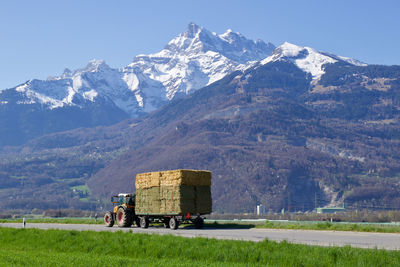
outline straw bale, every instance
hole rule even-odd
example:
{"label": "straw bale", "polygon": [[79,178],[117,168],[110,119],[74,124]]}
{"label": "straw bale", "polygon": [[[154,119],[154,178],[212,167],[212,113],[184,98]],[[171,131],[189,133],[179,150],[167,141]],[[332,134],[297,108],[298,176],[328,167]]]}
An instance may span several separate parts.
{"label": "straw bale", "polygon": [[150,173],[146,173],[138,174],[136,177],[135,187],[138,188],[148,188],[153,187],[160,186],[160,174],[157,172],[152,172]]}
{"label": "straw bale", "polygon": [[145,173],[139,174],[136,176],[136,180],[135,184],[136,188],[147,188],[157,186],[171,186],[182,185],[205,186],[211,186],[211,172],[207,171],[189,170],[172,170],[170,171],[165,171]]}
{"label": "straw bale", "polygon": [[160,212],[160,193],[159,195],[160,188],[158,187],[153,187],[149,188],[143,189],[137,191],[136,196],[136,205],[135,209],[137,213],[156,213],[156,214]]}
{"label": "straw bale", "polygon": [[136,209],[136,213],[173,214],[185,214],[189,212],[193,214],[204,214],[212,212],[212,203],[210,185],[211,187],[211,172],[207,171],[181,170],[175,170],[173,171],[165,171],[137,174],[135,183],[137,190]]}
{"label": "straw bale", "polygon": [[190,199],[194,200],[196,196],[195,190],[195,186],[186,186],[183,185],[179,186],[161,186],[160,189],[160,198],[163,199],[171,199],[169,200],[176,199]]}

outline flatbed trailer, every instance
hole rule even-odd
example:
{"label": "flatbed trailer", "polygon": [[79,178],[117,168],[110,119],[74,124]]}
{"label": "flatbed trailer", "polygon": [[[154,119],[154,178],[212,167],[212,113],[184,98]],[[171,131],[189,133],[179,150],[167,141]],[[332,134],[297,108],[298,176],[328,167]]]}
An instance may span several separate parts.
{"label": "flatbed trailer", "polygon": [[107,212],[104,219],[106,226],[112,227],[115,220],[119,227],[129,227],[134,223],[139,227],[144,228],[148,228],[151,223],[162,223],[165,227],[173,230],[177,229],[180,224],[193,224],[198,229],[203,228],[204,222],[204,215],[211,213],[212,209],[211,190],[211,172],[207,171],[182,170],[166,171],[137,174],[135,184],[137,194],[122,194],[112,197],[111,201],[116,205],[113,211]]}
{"label": "flatbed trailer", "polygon": [[139,221],[139,225],[141,228],[145,228],[149,227],[150,223],[162,223],[165,228],[169,228],[173,230],[177,229],[179,225],[184,224],[194,224],[195,228],[199,229],[203,228],[204,222],[204,218],[200,214],[196,215],[192,215],[189,213],[185,215],[183,214],[138,214],[136,215]]}

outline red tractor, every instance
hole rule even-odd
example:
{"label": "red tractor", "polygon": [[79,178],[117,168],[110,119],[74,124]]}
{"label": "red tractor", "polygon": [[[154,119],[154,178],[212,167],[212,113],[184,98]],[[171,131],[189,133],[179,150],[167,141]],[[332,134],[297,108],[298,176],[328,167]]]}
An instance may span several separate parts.
{"label": "red tractor", "polygon": [[106,227],[112,227],[116,220],[118,227],[130,227],[134,221],[138,227],[140,223],[137,216],[135,216],[135,194],[121,193],[111,197],[111,202],[115,205],[113,211],[109,211],[105,213],[104,220]]}

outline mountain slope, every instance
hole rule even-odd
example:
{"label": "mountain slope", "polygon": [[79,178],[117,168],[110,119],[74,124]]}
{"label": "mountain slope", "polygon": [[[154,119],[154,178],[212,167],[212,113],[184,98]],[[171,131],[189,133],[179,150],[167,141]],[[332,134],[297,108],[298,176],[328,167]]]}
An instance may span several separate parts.
{"label": "mountain slope", "polygon": [[[7,129],[21,126],[21,122],[33,126],[17,129],[29,139],[46,132],[35,133],[37,125],[45,130],[50,125],[68,129],[75,120],[88,119],[80,125],[100,126],[49,134],[32,140],[20,147],[5,147],[0,154],[0,196],[4,201],[0,203],[2,210],[11,207],[27,210],[37,208],[105,208],[112,193],[133,191],[134,177],[140,172],[180,168],[210,169],[213,173],[213,198],[215,212],[252,212],[255,205],[262,203],[271,211],[290,210],[311,210],[317,206],[345,204],[350,208],[400,209],[400,154],[400,66],[366,65],[353,60],[286,43],[274,50],[270,56],[262,55],[266,45],[246,40],[230,31],[221,35],[211,33],[195,25],[189,25],[188,30],[174,40],[159,54],[137,57],[132,64],[120,70],[111,69],[101,61],[93,61],[85,68],[43,81],[32,81],[0,94],[0,105],[7,113],[3,113],[1,130],[17,141],[25,137]],[[127,119],[110,126],[101,126],[104,120],[115,121],[134,112],[139,118]],[[250,57],[258,57],[262,61],[243,63]],[[40,116],[45,109],[49,116],[43,120]],[[246,55],[245,46],[252,47],[252,52]],[[220,80],[218,75],[225,72],[230,73]],[[209,85],[196,91],[200,84]],[[5,114],[19,114],[16,118]],[[223,47],[232,44],[232,50]],[[149,114],[145,112],[161,107]]]}
{"label": "mountain slope", "polygon": [[[379,103],[400,96],[400,88],[393,84],[387,93],[370,95],[370,90],[363,85],[347,84],[353,91],[335,92],[335,96],[310,91],[310,77],[291,62],[277,61],[242,72],[237,72],[181,101],[175,101],[136,126],[135,133],[143,133],[139,138],[147,141],[126,153],[95,174],[89,181],[89,186],[100,195],[108,195],[111,187],[116,192],[132,185],[135,174],[140,172],[179,168],[190,168],[209,169],[213,171],[213,196],[215,210],[223,212],[250,212],[256,204],[261,203],[271,210],[311,210],[317,205],[332,205],[345,202],[350,206],[363,207],[363,201],[368,201],[373,208],[399,208],[400,194],[396,193],[399,183],[398,174],[400,166],[397,162],[400,142],[399,112],[392,113],[376,108]],[[355,104],[345,102],[336,107],[336,114],[322,109],[314,103],[330,98],[333,103],[338,97],[364,99],[358,107],[362,109],[369,105],[369,113],[354,113]],[[382,67],[383,72],[396,71],[396,67]],[[367,73],[373,66],[354,68]],[[396,109],[399,104],[391,104],[391,109]],[[382,194],[386,189],[390,194]]]}
{"label": "mountain slope", "polygon": [[[31,199],[33,193],[41,197],[27,204],[20,200],[18,207],[33,207],[31,203],[44,208],[56,208],[63,202],[63,207],[89,208],[106,206],[110,194],[134,190],[134,177],[139,172],[181,168],[209,169],[214,173],[212,190],[215,212],[252,212],[255,205],[261,203],[271,210],[312,210],[315,206],[336,205],[345,202],[349,208],[395,209],[400,207],[399,183],[400,113],[400,71],[398,66],[355,66],[339,62],[324,67],[325,72],[315,84],[311,76],[289,60],[278,60],[233,73],[218,81],[182,99],[176,99],[159,110],[143,118],[135,120],[130,119],[113,126],[90,129],[81,129],[41,137],[16,150],[9,149],[4,152],[0,169],[0,180],[7,191],[18,190],[25,199]],[[4,207],[16,203],[16,199],[4,201]],[[90,188],[89,203],[87,190],[81,188]],[[62,202],[51,201],[61,198]]]}

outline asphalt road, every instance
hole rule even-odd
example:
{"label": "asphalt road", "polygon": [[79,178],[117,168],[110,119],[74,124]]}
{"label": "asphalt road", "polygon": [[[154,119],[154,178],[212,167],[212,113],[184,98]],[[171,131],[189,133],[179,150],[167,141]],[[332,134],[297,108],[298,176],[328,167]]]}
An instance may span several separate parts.
{"label": "asphalt road", "polygon": [[[172,230],[159,227],[150,227],[147,229],[143,229],[135,227],[127,228],[120,228],[116,227],[108,228],[103,225],[71,224],[30,223],[26,223],[26,228],[49,229],[73,230],[84,231],[132,231],[132,233],[162,234],[172,234],[184,237],[200,237],[222,239],[254,241],[262,241],[266,239],[280,242],[285,240],[291,243],[325,246],[344,246],[348,245],[353,247],[366,248],[374,248],[392,250],[400,250],[400,234],[382,233],[351,232],[343,231],[323,231],[303,230],[269,229],[201,229],[202,230],[183,228],[185,229]],[[22,223],[0,223],[0,227],[22,228]]]}

